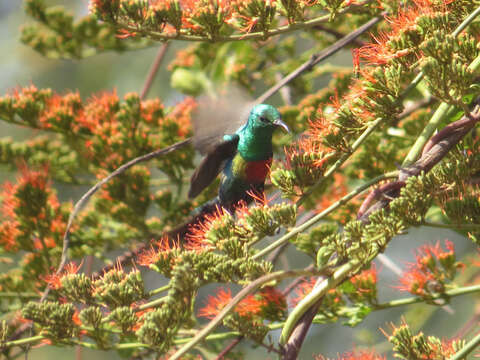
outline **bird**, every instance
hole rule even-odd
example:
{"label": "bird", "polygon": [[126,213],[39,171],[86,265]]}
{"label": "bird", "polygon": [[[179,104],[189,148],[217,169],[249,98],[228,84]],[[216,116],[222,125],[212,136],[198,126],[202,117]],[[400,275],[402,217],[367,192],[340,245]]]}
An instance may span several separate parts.
{"label": "bird", "polygon": [[287,132],[290,131],[287,125],[282,121],[280,113],[274,106],[267,104],[257,104],[252,109],[247,120],[235,133],[224,135],[222,139],[209,147],[204,158],[191,177],[188,197],[193,198],[199,195],[222,172],[218,196],[197,209],[196,213],[209,212],[220,206],[229,211],[233,210],[236,204],[242,200],[248,203],[252,201],[252,193],[263,192],[265,180],[269,172],[273,154],[272,143],[272,136],[276,128],[281,128]]}
{"label": "bird", "polygon": [[[217,141],[220,133],[232,126],[238,126],[239,118],[229,121],[209,121],[205,116],[194,124],[200,134],[193,139],[197,149],[206,155],[191,177],[190,186],[188,197],[193,198],[199,195],[222,172],[220,187],[216,197],[192,211],[189,220],[166,233],[167,238],[174,240],[176,244],[182,243],[194,224],[202,221],[206,215],[215,212],[219,206],[230,213],[241,200],[250,203],[253,199],[252,195],[263,191],[265,179],[269,172],[273,154],[272,143],[272,136],[275,128],[281,128],[287,132],[291,132],[288,127],[282,120],[279,111],[273,106],[266,104],[258,104],[253,107],[246,122],[242,125],[232,134],[226,134]],[[116,264],[125,265],[133,257],[145,250],[148,244],[144,243],[134,251],[130,251],[117,258],[114,264],[106,266],[100,271],[92,275],[93,279],[108,271]],[[225,116],[233,115],[227,111],[218,111]],[[214,143],[208,147],[204,144]],[[212,117],[212,110],[208,114]]]}

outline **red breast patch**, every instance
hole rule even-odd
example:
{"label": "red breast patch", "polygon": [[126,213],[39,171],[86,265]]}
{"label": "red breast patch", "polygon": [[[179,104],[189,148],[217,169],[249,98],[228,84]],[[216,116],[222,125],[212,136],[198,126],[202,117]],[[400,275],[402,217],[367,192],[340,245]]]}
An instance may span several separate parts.
{"label": "red breast patch", "polygon": [[272,162],[272,158],[266,160],[254,161],[248,161],[246,165],[245,172],[246,178],[248,182],[263,182],[268,174],[270,169],[270,166]]}

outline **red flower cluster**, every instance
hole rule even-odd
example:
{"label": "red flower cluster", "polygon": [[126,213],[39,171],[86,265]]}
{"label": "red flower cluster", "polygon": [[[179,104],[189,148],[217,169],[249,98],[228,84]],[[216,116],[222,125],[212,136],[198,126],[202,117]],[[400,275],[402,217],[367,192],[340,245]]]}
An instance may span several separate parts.
{"label": "red flower cluster", "polygon": [[189,232],[186,236],[185,250],[204,251],[213,249],[213,244],[208,241],[209,233],[213,230],[221,230],[224,226],[228,226],[232,216],[224,208],[218,207],[213,213],[205,214],[202,220],[189,227]]}
{"label": "red flower cluster", "polygon": [[[285,297],[277,290],[274,287],[268,286],[263,288],[255,294],[251,294],[245,298],[235,307],[234,312],[243,317],[255,320],[269,319],[273,316],[275,319],[275,314],[283,313],[286,309]],[[216,296],[208,296],[208,300],[204,307],[199,310],[198,316],[204,317],[212,319],[217,316],[220,312],[233,298],[230,289],[220,288],[217,292]]]}
{"label": "red flower cluster", "polygon": [[396,42],[400,40],[401,34],[410,30],[415,30],[418,19],[423,16],[432,16],[441,6],[445,11],[445,7],[448,2],[446,1],[439,6],[438,1],[428,0],[414,0],[414,5],[405,7],[399,10],[395,17],[386,17],[387,21],[390,23],[391,31],[383,33],[374,38],[375,43],[369,44],[359,49],[359,57],[371,65],[380,65],[387,64],[393,59],[404,59],[410,62],[417,60],[416,52],[419,50],[415,48],[398,50],[395,46]]}
{"label": "red flower cluster", "polygon": [[351,300],[357,302],[367,302],[372,303],[376,301],[377,291],[377,271],[376,267],[373,263],[370,269],[364,270],[350,279],[350,281],[355,289],[355,293],[349,293],[348,295]]}
{"label": "red flower cluster", "polygon": [[126,161],[136,156],[170,144],[172,139],[183,138],[190,132],[190,115],[196,104],[192,98],[187,98],[175,106],[169,113],[165,114],[164,106],[158,99],[141,101],[136,93],[125,94],[123,103],[115,91],[99,93],[83,103],[77,91],[61,95],[54,93],[48,89],[38,90],[34,85],[24,88],[15,90],[11,95],[0,98],[0,111],[4,118],[15,120],[18,116],[27,126],[73,135],[85,144],[85,156],[89,157],[95,166],[104,169],[114,169]]}
{"label": "red flower cluster", "polygon": [[137,263],[143,266],[150,266],[156,263],[161,260],[165,260],[173,250],[177,250],[181,248],[178,243],[170,239],[166,236],[165,236],[155,243],[156,247],[152,246],[148,249],[140,253],[137,257]]}
{"label": "red flower cluster", "polygon": [[454,246],[452,242],[446,240],[445,244],[446,250],[443,249],[438,241],[436,245],[425,245],[419,248],[416,258],[416,262],[407,264],[407,271],[405,271],[400,279],[401,284],[398,288],[403,291],[407,291],[415,295],[423,297],[428,297],[436,293],[441,293],[445,291],[447,282],[454,278],[458,269],[466,266],[462,263],[456,261]]}
{"label": "red flower cluster", "polygon": [[45,281],[49,286],[52,289],[58,290],[58,289],[62,288],[62,279],[66,276],[76,274],[81,267],[82,267],[82,263],[81,262],[78,266],[75,262],[71,262],[66,265],[65,266],[62,272],[58,274],[56,273],[51,274],[43,277]]}

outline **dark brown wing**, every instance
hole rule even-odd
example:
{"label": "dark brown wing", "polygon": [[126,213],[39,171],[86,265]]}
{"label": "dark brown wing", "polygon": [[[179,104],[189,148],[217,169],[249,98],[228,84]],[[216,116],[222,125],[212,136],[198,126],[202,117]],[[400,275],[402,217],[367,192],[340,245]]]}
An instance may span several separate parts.
{"label": "dark brown wing", "polygon": [[191,182],[188,194],[188,198],[194,198],[214,180],[223,168],[226,161],[234,156],[237,150],[237,146],[239,139],[239,135],[233,135],[230,140],[223,141],[211,147],[209,151],[191,177]]}

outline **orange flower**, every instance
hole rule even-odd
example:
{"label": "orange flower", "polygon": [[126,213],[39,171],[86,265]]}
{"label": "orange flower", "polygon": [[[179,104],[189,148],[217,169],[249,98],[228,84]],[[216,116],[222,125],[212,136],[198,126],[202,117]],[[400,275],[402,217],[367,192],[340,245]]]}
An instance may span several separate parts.
{"label": "orange flower", "polygon": [[210,295],[208,296],[206,305],[198,311],[198,316],[207,318],[211,319],[215,318],[218,314],[232,299],[231,290],[229,289],[220,288],[217,293],[215,297]]}
{"label": "orange flower", "polygon": [[202,220],[196,223],[189,227],[189,232],[186,236],[186,243],[184,247],[188,250],[201,251],[205,251],[213,249],[212,245],[207,241],[208,232],[213,228],[222,225],[223,218],[229,215],[228,211],[221,207],[217,207],[213,213],[209,213],[204,215]]}
{"label": "orange flower", "polygon": [[80,263],[78,266],[75,262],[71,262],[67,264],[66,264],[63,270],[60,274],[57,274],[56,272],[49,275],[44,276],[43,279],[48,285],[51,289],[57,290],[61,288],[62,286],[62,279],[66,276],[76,274],[81,267],[83,263]]}
{"label": "orange flower", "polygon": [[84,110],[84,116],[77,118],[78,125],[87,129],[94,134],[98,134],[104,126],[104,125],[113,121],[112,112],[119,106],[119,100],[115,89],[111,92],[104,92],[93,96],[88,100]]}
{"label": "orange flower", "polygon": [[358,274],[352,277],[350,280],[355,287],[359,292],[370,292],[373,290],[372,286],[375,286],[377,282],[377,272],[375,264],[372,264],[370,269],[364,270]]}
{"label": "orange flower", "polygon": [[143,266],[149,266],[156,263],[161,259],[165,259],[172,250],[176,250],[180,248],[179,243],[168,238],[168,236],[165,236],[155,243],[157,249],[152,246],[148,249],[141,252],[137,257],[137,263]]}
{"label": "orange flower", "polygon": [[448,281],[453,279],[458,268],[464,268],[464,264],[456,261],[454,246],[451,242],[447,240],[446,245],[447,250],[443,250],[438,241],[435,245],[423,245],[418,249],[416,257],[416,263],[407,263],[407,271],[405,271],[400,279],[400,286],[397,287],[402,291],[407,291],[418,296],[428,296],[432,294],[445,291],[445,285]]}
{"label": "orange flower", "polygon": [[[286,306],[283,294],[273,287],[267,286],[255,294],[251,294],[246,297],[235,307],[234,312],[243,317],[251,318],[270,319],[275,318],[277,313],[285,311]],[[202,317],[213,319],[232,299],[231,289],[220,288],[217,292],[216,296],[208,296],[207,301],[205,306],[199,310],[198,315]]]}
{"label": "orange flower", "polygon": [[12,220],[14,221],[5,221],[0,224],[0,245],[7,251],[12,251],[16,249],[17,242],[16,238],[23,233],[19,229],[20,222]]}
{"label": "orange flower", "polygon": [[117,34],[116,35],[117,38],[122,39],[133,38],[137,36],[137,32],[130,31],[126,29],[119,29]]}

